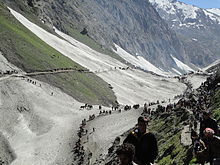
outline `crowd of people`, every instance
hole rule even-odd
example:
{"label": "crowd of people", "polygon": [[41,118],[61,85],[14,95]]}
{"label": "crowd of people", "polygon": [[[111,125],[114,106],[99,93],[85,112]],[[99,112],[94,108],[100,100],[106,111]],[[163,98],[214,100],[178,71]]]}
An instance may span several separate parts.
{"label": "crowd of people", "polygon": [[[180,97],[179,101],[175,103],[171,103],[171,100],[167,101],[162,101],[160,105],[159,101],[149,103],[149,104],[144,103],[143,116],[138,117],[137,126],[134,130],[131,131],[120,146],[117,148],[116,153],[120,161],[120,165],[155,165],[155,161],[158,156],[158,146],[156,136],[151,132],[147,128],[150,120],[152,116],[156,116],[166,114],[181,112],[190,112],[187,120],[185,121],[189,126],[191,132],[192,146],[193,150],[193,154],[196,159],[196,163],[203,165],[206,163],[210,163],[210,165],[220,165],[220,133],[218,125],[218,121],[214,120],[211,116],[211,112],[209,109],[211,105],[211,95],[210,86],[213,86],[213,80],[207,78],[207,81],[200,86],[197,90],[192,90],[192,85],[186,82],[187,88],[186,92],[182,95],[178,97]],[[131,106],[127,105],[123,107],[117,106],[113,106],[111,110],[103,110],[102,106],[98,106],[100,111],[98,116],[107,115],[112,113],[117,110],[121,112],[122,109],[126,111],[131,109]],[[84,118],[81,125],[80,130],[79,141],[81,137],[87,135],[88,130],[83,129],[87,122]],[[84,152],[84,148],[77,143],[75,152],[79,153]],[[139,109],[140,105],[138,104],[132,106],[135,109]],[[88,121],[93,120],[96,116],[91,115]],[[180,78],[180,81],[184,82],[185,78]],[[113,146],[109,151],[114,152]],[[93,128],[92,132],[95,132],[95,128]]]}
{"label": "crowd of people", "polygon": [[19,72],[15,70],[7,70],[5,71],[0,71],[0,75],[6,75],[17,74]]}
{"label": "crowd of people", "polygon": [[20,113],[25,112],[26,110],[26,112],[30,111],[30,109],[23,106],[18,106],[17,109]]}
{"label": "crowd of people", "polygon": [[93,107],[94,106],[87,103],[85,103],[85,105],[80,106],[80,109],[84,109],[91,110]]}
{"label": "crowd of people", "polygon": [[87,143],[89,140],[89,134],[93,133],[94,131],[95,133],[95,128],[92,128],[92,132],[89,133],[89,132],[85,127],[89,121],[94,119],[95,117],[95,115],[90,115],[88,120],[84,119],[82,121],[79,127],[79,130],[77,131],[78,139],[76,142],[72,152],[73,152],[75,156],[74,158],[75,162],[77,160],[79,165],[82,165],[85,160],[85,154],[86,156],[85,150],[83,144],[82,146],[83,137],[86,137]]}
{"label": "crowd of people", "polygon": [[191,136],[193,144],[193,153],[197,160],[196,162],[203,165],[207,162],[208,162],[212,165],[219,165],[220,163],[220,144],[219,129],[216,121],[212,118],[211,119],[211,115],[210,111],[204,111],[202,116],[200,120],[200,125],[199,134],[194,130],[192,130]]}
{"label": "crowd of people", "polygon": [[39,85],[40,88],[41,86],[40,82],[39,84],[36,82],[38,81],[33,80],[29,78],[27,78],[27,82],[31,83],[31,84],[35,85]]}
{"label": "crowd of people", "polygon": [[[217,121],[211,117],[211,112],[210,108],[211,104],[212,91],[210,89],[216,88],[216,83],[213,83],[213,79],[208,78],[206,82],[201,85],[198,89],[193,92],[191,84],[187,84],[189,89],[182,95],[180,100],[176,103],[170,103],[165,106],[158,104],[158,102],[154,103],[144,104],[144,114],[147,114],[148,116],[155,115],[160,115],[166,113],[171,113],[178,109],[184,109],[191,112],[188,118],[188,122],[191,133],[192,145],[193,151],[193,155],[196,159],[195,163],[203,165],[207,163],[211,165],[220,165],[220,132],[218,124],[218,121]],[[130,133],[126,138],[121,146],[119,146],[116,152],[120,161],[120,165],[152,165],[156,159],[158,154],[158,150],[157,141],[154,135],[146,129],[149,121],[149,117],[147,118],[142,116],[138,118],[137,128],[130,132]],[[155,109],[148,107],[153,105],[157,105]],[[184,81],[184,78],[180,78],[180,81]]]}
{"label": "crowd of people", "polygon": [[[137,128],[130,132],[130,133],[125,139],[122,145],[117,149],[116,153],[120,161],[120,165],[153,165],[158,155],[158,150],[157,141],[155,135],[148,130],[147,129],[149,118],[148,118],[142,116],[138,118]],[[206,163],[210,163],[210,165],[220,165],[220,144],[219,129],[216,121],[210,117],[211,113],[207,111],[204,111],[200,123],[200,128],[199,130],[200,134],[197,134],[193,128],[192,130],[192,134],[193,154],[197,160],[195,163],[203,165]]]}
{"label": "crowd of people", "polygon": [[107,111],[108,110],[104,110],[99,112],[99,116],[104,115],[109,115],[107,114],[111,115],[112,111],[111,110]]}

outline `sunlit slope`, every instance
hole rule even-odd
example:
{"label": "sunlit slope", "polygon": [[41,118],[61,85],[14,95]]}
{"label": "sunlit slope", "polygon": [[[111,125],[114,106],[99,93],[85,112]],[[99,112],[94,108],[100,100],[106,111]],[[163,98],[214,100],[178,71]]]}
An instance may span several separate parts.
{"label": "sunlit slope", "polygon": [[158,99],[162,100],[164,99],[173,98],[175,95],[180,94],[186,89],[186,86],[178,81],[178,79],[170,78],[166,78],[158,76],[153,75],[133,68],[128,68],[128,66],[113,58],[108,55],[103,54],[98,52],[83,44],[71,37],[54,28],[55,32],[62,37],[62,39],[46,31],[35,24],[31,22],[23,16],[17,12],[11,9],[11,13],[26,27],[45,42],[52,47],[63,54],[89,70],[94,71],[97,75],[110,84],[117,97],[118,103],[127,104],[134,104],[138,103],[142,104],[147,101],[154,101]]}
{"label": "sunlit slope", "polygon": [[[2,5],[0,5],[0,49],[4,56],[12,63],[27,72],[31,72],[37,70],[44,70],[58,68],[70,68],[83,69],[83,67],[74,62],[57,51],[44,42],[18,22],[10,13],[6,7]],[[60,74],[43,76],[37,77],[39,79],[46,82],[51,83],[55,86],[61,88],[65,92],[72,96],[79,101],[100,104],[108,104],[114,102],[116,99],[113,92],[103,80],[91,73],[87,74],[75,72],[73,73],[64,73]]]}

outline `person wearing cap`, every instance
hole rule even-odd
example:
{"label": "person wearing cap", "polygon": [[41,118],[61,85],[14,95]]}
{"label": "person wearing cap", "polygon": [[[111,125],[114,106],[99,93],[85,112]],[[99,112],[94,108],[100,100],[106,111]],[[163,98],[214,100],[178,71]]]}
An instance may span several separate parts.
{"label": "person wearing cap", "polygon": [[137,128],[130,133],[124,141],[124,143],[129,143],[134,145],[135,147],[135,153],[134,162],[138,164],[139,165],[149,165],[153,164],[158,154],[158,150],[157,141],[153,133],[150,133],[147,129],[148,124],[149,120],[146,118],[142,116],[138,118]]}
{"label": "person wearing cap", "polygon": [[215,135],[213,134],[215,134],[214,130],[210,128],[206,128],[204,131],[204,136],[206,140],[206,145],[208,149],[209,155],[209,160],[211,165],[218,165],[216,164],[220,165],[217,163],[220,163],[220,137],[219,137]]}
{"label": "person wearing cap", "polygon": [[126,143],[124,144],[123,144],[120,146],[119,147],[116,151],[116,153],[119,159],[120,163],[119,165],[138,165],[133,162],[135,152],[135,148],[132,144]]}
{"label": "person wearing cap", "polygon": [[218,135],[218,126],[216,120],[215,120],[210,117],[211,115],[210,111],[204,111],[203,113],[203,117],[201,122],[200,123],[200,137],[202,138],[204,135],[204,130],[207,128],[211,128],[213,131],[214,129],[215,135]]}

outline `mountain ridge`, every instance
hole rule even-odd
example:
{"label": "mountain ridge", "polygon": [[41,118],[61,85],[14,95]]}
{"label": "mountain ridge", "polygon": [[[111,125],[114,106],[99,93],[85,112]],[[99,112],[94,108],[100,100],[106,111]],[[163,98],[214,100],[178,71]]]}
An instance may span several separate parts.
{"label": "mountain ridge", "polygon": [[[50,3],[43,1],[33,1],[33,5],[39,19],[47,25],[54,26],[63,32],[72,35],[71,32],[74,29],[81,31],[86,28],[87,35],[99,43],[103,47],[110,49],[114,49],[114,43],[118,45],[128,52],[133,55],[138,55],[143,57],[148,61],[157,67],[159,67],[166,71],[170,71],[176,73],[171,69],[173,68],[177,70],[181,73],[185,73],[185,71],[181,70],[176,64],[171,55],[194,68],[197,67],[189,62],[189,55],[185,54],[184,46],[180,41],[177,36],[160,17],[157,12],[148,1],[143,0],[133,1],[132,0],[126,1],[111,1],[103,0],[105,1],[94,0],[88,1],[78,0],[74,1],[66,0],[55,1],[51,0]],[[13,6],[11,2],[9,3],[8,0],[4,0]]]}
{"label": "mountain ridge", "polygon": [[213,10],[211,9],[203,9],[196,6],[190,5],[184,3],[179,1],[157,0],[149,0],[156,9],[162,18],[168,23],[169,27],[175,31],[183,44],[187,53],[187,54],[191,54],[190,62],[200,67],[204,67],[218,59],[220,54],[220,46],[219,42],[220,40],[218,36],[220,35],[220,16],[217,14],[220,10],[218,9]]}

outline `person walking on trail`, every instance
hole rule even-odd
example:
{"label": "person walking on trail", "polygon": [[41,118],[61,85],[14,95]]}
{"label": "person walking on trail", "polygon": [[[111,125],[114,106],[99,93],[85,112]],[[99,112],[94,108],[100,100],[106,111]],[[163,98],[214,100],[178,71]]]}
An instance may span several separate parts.
{"label": "person walking on trail", "polygon": [[205,141],[202,141],[199,137],[199,135],[195,132],[197,131],[192,130],[191,134],[191,138],[193,143],[193,155],[195,156],[196,160],[195,164],[196,163],[200,163],[198,164],[204,165],[205,163],[208,159],[208,153],[207,148],[204,142]]}
{"label": "person walking on trail", "polygon": [[210,111],[204,111],[203,114],[202,119],[200,123],[200,136],[201,138],[204,137],[204,130],[207,128],[211,128],[215,133],[215,135],[218,135],[218,126],[216,121],[210,117],[211,115]]}
{"label": "person walking on trail", "polygon": [[138,118],[138,122],[137,126],[138,126],[135,130],[130,133],[124,141],[124,143],[129,143],[134,145],[135,147],[135,153],[134,162],[138,164],[139,165],[149,165],[153,164],[158,154],[158,148],[157,141],[153,133],[149,133],[151,132],[147,131],[148,119],[142,116]]}
{"label": "person walking on trail", "polygon": [[119,165],[138,165],[133,162],[133,161],[135,153],[135,148],[132,144],[126,143],[124,144],[123,144],[120,146],[119,147],[116,151],[116,153],[118,157],[120,162]]}
{"label": "person walking on trail", "polygon": [[213,130],[210,128],[206,128],[204,131],[204,135],[206,144],[208,149],[209,156],[209,160],[211,165],[219,165],[220,163],[220,137],[216,136],[214,130]]}

